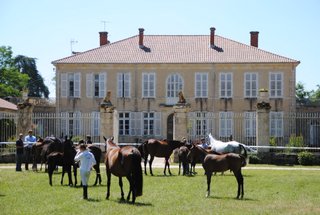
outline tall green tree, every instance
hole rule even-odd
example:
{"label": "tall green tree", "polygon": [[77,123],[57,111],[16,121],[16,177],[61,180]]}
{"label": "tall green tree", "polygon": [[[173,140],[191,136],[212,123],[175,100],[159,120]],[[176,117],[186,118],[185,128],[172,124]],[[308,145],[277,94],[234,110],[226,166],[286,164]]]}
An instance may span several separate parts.
{"label": "tall green tree", "polygon": [[311,100],[315,102],[320,100],[320,85],[317,85],[317,89],[316,90],[312,90],[310,94],[310,96]]}
{"label": "tall green tree", "polygon": [[306,91],[305,88],[304,84],[300,82],[299,81],[296,85],[296,96],[297,100],[301,101],[305,101],[305,100],[309,99],[310,96],[310,92]]}
{"label": "tall green tree", "polygon": [[12,52],[11,47],[1,46],[0,47],[0,97],[4,97],[11,96],[16,97],[21,96],[21,92],[27,85],[29,78],[27,74],[24,74],[20,73],[19,69],[15,66],[14,59],[12,56]]}
{"label": "tall green tree", "polygon": [[14,62],[17,68],[19,69],[22,74],[27,74],[30,78],[28,82],[27,87],[29,89],[29,93],[28,96],[31,97],[43,97],[48,98],[49,92],[48,88],[44,83],[44,81],[37,69],[36,63],[36,59],[21,55],[19,55],[15,57]]}

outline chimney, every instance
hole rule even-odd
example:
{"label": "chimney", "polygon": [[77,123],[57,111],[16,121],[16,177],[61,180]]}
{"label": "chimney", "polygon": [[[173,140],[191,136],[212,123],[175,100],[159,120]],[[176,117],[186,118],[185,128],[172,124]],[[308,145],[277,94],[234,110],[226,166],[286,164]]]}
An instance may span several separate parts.
{"label": "chimney", "polygon": [[144,33],[144,29],[143,28],[139,28],[139,46],[140,48],[144,47],[143,41]]}
{"label": "chimney", "polygon": [[215,37],[215,29],[216,28],[212,27],[210,29],[210,47],[213,48],[215,47],[214,41]]}
{"label": "chimney", "polygon": [[101,46],[105,45],[109,43],[108,38],[108,32],[99,32],[100,36],[100,46]]}
{"label": "chimney", "polygon": [[258,36],[259,32],[257,31],[251,31],[250,34],[251,34],[251,38],[250,45],[258,48]]}

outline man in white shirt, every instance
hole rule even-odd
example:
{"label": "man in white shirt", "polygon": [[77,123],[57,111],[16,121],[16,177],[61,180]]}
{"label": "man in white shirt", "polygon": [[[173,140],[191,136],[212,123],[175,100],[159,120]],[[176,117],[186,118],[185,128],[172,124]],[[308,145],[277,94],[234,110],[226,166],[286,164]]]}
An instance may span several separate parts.
{"label": "man in white shirt", "polygon": [[36,138],[37,137],[33,136],[33,132],[34,131],[30,130],[29,129],[27,137],[26,135],[24,141],[25,147],[24,145],[25,157],[25,170],[28,170],[28,165],[31,159],[32,147],[35,142],[36,144]]}

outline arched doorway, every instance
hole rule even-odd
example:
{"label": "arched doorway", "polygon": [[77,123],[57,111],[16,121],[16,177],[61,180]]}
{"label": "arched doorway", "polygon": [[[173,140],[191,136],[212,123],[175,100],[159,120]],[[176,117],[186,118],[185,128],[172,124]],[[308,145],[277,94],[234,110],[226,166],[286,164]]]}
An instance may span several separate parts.
{"label": "arched doorway", "polygon": [[173,113],[169,115],[167,119],[167,139],[172,140],[173,138],[173,128],[174,130],[173,125],[174,123],[173,122],[174,114]]}

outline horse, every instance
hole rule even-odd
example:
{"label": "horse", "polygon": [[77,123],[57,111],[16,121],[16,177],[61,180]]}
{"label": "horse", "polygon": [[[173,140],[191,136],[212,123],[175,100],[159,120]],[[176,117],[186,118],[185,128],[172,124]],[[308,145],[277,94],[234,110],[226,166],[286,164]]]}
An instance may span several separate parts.
{"label": "horse", "polygon": [[193,143],[191,147],[187,156],[189,161],[190,161],[191,166],[190,169],[190,174],[196,174],[195,169],[196,163],[203,163],[205,157],[209,154],[221,154],[209,149],[205,149],[201,147],[197,144],[195,144]]}
{"label": "horse", "polygon": [[215,172],[223,172],[229,170],[233,172],[238,184],[237,198],[238,200],[241,194],[241,199],[243,198],[244,192],[243,184],[244,182],[243,176],[240,169],[246,165],[246,160],[244,156],[238,154],[232,153],[226,153],[228,154],[223,154],[219,155],[215,154],[208,154],[204,159],[203,164],[202,164],[205,171],[205,175],[207,176],[207,192],[206,197],[210,197],[210,188],[212,173]]}
{"label": "horse", "polygon": [[243,144],[236,141],[223,142],[215,139],[210,133],[208,136],[210,143],[211,150],[222,154],[229,153],[234,153],[243,155],[246,159],[247,157],[247,146],[246,146]]}
{"label": "horse", "polygon": [[165,159],[164,175],[166,175],[166,170],[168,167],[168,171],[170,175],[172,175],[170,169],[169,159],[174,149],[178,148],[184,145],[185,144],[185,140],[181,141],[175,140],[165,140],[149,139],[143,143],[143,147],[144,163],[145,174],[147,175],[147,171],[146,168],[148,155],[150,154],[149,166],[150,170],[150,174],[153,175],[152,168],[152,163],[154,159],[154,157],[164,157]]}
{"label": "horse", "polygon": [[49,183],[52,187],[52,178],[53,172],[56,168],[56,166],[62,166],[61,186],[62,184],[63,186],[63,180],[65,172],[67,172],[69,181],[68,185],[73,187],[73,184],[71,174],[71,167],[73,166],[75,181],[75,186],[77,183],[77,178],[76,165],[74,161],[74,158],[76,154],[76,151],[74,147],[73,148],[72,136],[69,138],[66,136],[64,141],[62,142],[57,138],[53,139],[54,142],[52,143],[51,147],[48,147],[48,151],[52,151],[55,146],[54,143],[61,143],[62,147],[62,153],[61,151],[57,151],[49,152],[51,153],[47,156],[48,170],[49,179]]}
{"label": "horse", "polygon": [[127,201],[129,201],[132,192],[132,204],[134,204],[137,197],[142,195],[143,185],[143,176],[141,164],[141,155],[138,149],[132,146],[126,146],[121,148],[117,145],[111,140],[104,137],[105,142],[107,146],[107,150],[105,156],[105,160],[107,179],[107,188],[106,199],[109,199],[110,195],[111,173],[119,178],[119,185],[121,189],[121,201],[124,201],[123,182],[121,177],[126,177],[129,182],[130,186],[127,198]]}
{"label": "horse", "polygon": [[182,146],[178,149],[178,153],[179,169],[178,175],[180,175],[181,170],[181,166],[182,164],[183,171],[182,175],[188,175],[189,173],[189,163],[188,154],[190,150],[189,149],[187,146]]}

